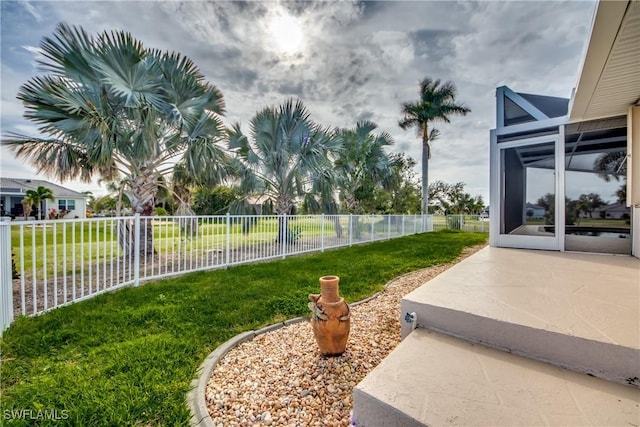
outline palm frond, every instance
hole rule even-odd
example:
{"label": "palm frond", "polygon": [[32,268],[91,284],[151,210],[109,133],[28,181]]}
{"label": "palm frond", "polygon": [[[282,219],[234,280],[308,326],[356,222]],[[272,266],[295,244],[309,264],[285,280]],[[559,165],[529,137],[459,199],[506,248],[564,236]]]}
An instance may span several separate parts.
{"label": "palm frond", "polygon": [[89,183],[94,172],[109,170],[106,165],[99,169],[89,161],[89,155],[81,145],[58,139],[41,139],[12,133],[8,133],[1,143],[8,147],[19,158],[27,161],[34,165],[39,173],[55,177],[61,181],[73,179],[80,179]]}

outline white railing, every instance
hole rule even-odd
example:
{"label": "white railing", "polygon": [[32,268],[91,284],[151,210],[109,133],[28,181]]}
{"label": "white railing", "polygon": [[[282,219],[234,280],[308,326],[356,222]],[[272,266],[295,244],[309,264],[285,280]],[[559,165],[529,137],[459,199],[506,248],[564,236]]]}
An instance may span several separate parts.
{"label": "white railing", "polygon": [[430,231],[434,230],[434,218],[430,215],[346,215],[246,216],[140,217],[127,217],[9,222],[0,221],[0,334],[19,315],[35,315],[60,306],[87,299],[108,291],[131,285],[136,286],[142,281],[202,270],[214,269],[261,260],[284,258],[291,255],[359,244]]}
{"label": "white railing", "polygon": [[452,215],[442,216],[433,216],[433,230],[436,231],[443,229],[451,229],[472,232],[489,232],[489,218],[479,215],[453,214]]}

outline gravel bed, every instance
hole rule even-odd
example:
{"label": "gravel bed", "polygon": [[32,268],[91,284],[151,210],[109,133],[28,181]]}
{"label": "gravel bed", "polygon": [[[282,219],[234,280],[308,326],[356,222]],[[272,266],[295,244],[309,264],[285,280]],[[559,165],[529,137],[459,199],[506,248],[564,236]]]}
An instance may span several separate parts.
{"label": "gravel bed", "polygon": [[215,426],[349,426],[353,388],[400,343],[400,301],[402,297],[461,260],[485,246],[481,245],[465,249],[462,255],[452,263],[439,265],[402,276],[396,279],[377,297],[365,303],[352,307],[350,336],[345,353],[341,357],[325,358],[320,355],[309,322],[303,322],[287,326],[258,336],[237,346],[226,354],[217,364],[207,385],[206,400],[209,413]]}

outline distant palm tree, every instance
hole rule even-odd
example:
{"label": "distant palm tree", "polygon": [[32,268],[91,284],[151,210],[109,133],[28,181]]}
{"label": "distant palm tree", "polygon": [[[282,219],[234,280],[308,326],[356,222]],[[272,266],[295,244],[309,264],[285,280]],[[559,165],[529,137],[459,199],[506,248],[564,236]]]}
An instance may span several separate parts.
{"label": "distant palm tree", "polygon": [[[328,185],[333,181],[334,174],[330,155],[339,148],[339,144],[328,131],[312,121],[309,112],[301,101],[287,100],[283,105],[267,107],[257,113],[250,121],[250,138],[243,134],[238,123],[229,130],[229,148],[235,152],[234,166],[240,182],[239,190],[242,196],[245,209],[249,207],[247,202],[249,198],[260,203],[272,202],[278,215],[291,214],[296,202],[302,200],[306,194],[316,191],[319,186]],[[277,241],[282,242],[289,239],[288,229],[281,221]]]}
{"label": "distant palm tree", "polygon": [[448,81],[441,85],[440,80],[434,80],[426,78],[419,83],[419,100],[415,102],[406,102],[402,104],[402,111],[403,117],[399,122],[399,126],[403,129],[415,128],[422,139],[422,213],[428,213],[428,162],[431,156],[430,141],[440,135],[435,129],[429,130],[429,124],[438,121],[450,123],[449,115],[467,115],[471,110],[462,104],[456,104],[456,97],[457,91],[454,83]]}
{"label": "distant palm tree", "polygon": [[377,128],[377,124],[369,121],[357,122],[355,129],[340,129],[336,131],[336,137],[342,146],[336,155],[335,166],[338,189],[349,213],[361,213],[362,206],[360,198],[366,189],[372,190],[376,187],[385,186],[392,173],[390,158],[383,148],[392,146],[394,142],[391,136],[385,132],[375,135],[371,133]]}
{"label": "distant palm tree", "polygon": [[[135,212],[145,215],[153,215],[159,176],[170,175],[177,160],[183,159],[187,172],[201,183],[216,183],[224,177],[227,156],[221,144],[226,136],[220,116],[225,111],[222,93],[207,81],[191,60],[177,53],[148,49],[126,32],[105,32],[94,38],[90,36],[81,28],[60,24],[52,37],[45,37],[41,43],[43,58],[39,64],[47,74],[33,78],[21,87],[17,97],[26,105],[25,117],[38,124],[44,138],[10,134],[3,141],[21,158],[30,160],[40,171],[63,180],[79,178],[86,181],[97,175],[107,181],[120,180]],[[151,229],[141,229],[141,236],[148,236],[141,250],[148,253],[154,252]],[[149,228],[152,222],[145,221]]]}
{"label": "distant palm tree", "polygon": [[598,156],[594,161],[593,167],[598,176],[607,182],[609,182],[613,179],[619,181],[621,176],[626,179],[627,154],[625,150],[605,153]]}
{"label": "distant palm tree", "polygon": [[36,219],[43,219],[42,204],[43,200],[55,200],[52,190],[43,186],[38,186],[36,190],[27,190],[25,193],[33,205],[36,209]]}
{"label": "distant palm tree", "polygon": [[593,167],[598,176],[607,182],[611,182],[612,178],[619,182],[621,177],[622,177],[623,182],[613,195],[615,195],[618,203],[622,204],[626,203],[627,195],[627,155],[626,150],[622,150],[614,152],[604,153],[600,155],[595,159]]}
{"label": "distant palm tree", "polygon": [[26,221],[27,220],[31,212],[32,208],[34,204],[32,199],[29,195],[25,195],[21,202],[23,210],[23,214]]}

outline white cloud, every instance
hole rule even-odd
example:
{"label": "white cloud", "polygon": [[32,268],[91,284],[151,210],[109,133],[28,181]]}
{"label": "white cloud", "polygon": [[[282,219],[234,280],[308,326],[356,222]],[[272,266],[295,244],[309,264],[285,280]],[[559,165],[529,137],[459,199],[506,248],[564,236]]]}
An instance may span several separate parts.
{"label": "white cloud", "polygon": [[38,22],[42,22],[42,17],[41,15],[31,2],[27,0],[19,0],[19,2],[18,3],[24,7]]}

